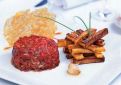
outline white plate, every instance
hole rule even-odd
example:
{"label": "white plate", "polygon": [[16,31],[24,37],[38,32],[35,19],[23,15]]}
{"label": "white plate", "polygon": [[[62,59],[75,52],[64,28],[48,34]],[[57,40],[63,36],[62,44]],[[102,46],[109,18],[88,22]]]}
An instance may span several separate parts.
{"label": "white plate", "polygon": [[[121,68],[119,68],[121,63],[120,61],[121,59],[119,54],[120,52],[119,47],[115,46],[120,44],[121,43],[117,41],[121,39],[118,35],[115,35],[110,32],[105,38],[106,46],[105,59],[106,57],[106,59],[104,63],[100,63],[81,65],[79,67],[82,72],[80,76],[74,77],[76,76],[70,76],[66,73],[68,64],[69,62],[65,57],[64,52],[63,54],[62,49],[59,49],[60,55],[60,65],[56,68],[51,70],[40,72],[24,72],[20,71],[12,66],[11,63],[11,50],[5,51],[2,49],[7,46],[7,44],[4,38],[3,33],[3,26],[6,19],[12,15],[16,13],[15,12],[21,9],[31,8],[31,6],[22,5],[22,8],[16,5],[16,7],[12,5],[16,2],[11,2],[9,6],[5,6],[7,5],[5,3],[1,5],[0,6],[4,8],[0,8],[0,13],[3,13],[1,14],[0,15],[0,51],[0,77],[14,82],[19,84],[26,85],[90,85],[90,81],[91,83],[91,85],[108,85],[113,78],[117,76],[121,69]],[[64,33],[61,35],[55,37],[61,38],[64,38],[65,34],[71,31],[59,25],[58,26],[58,31],[62,31]],[[63,23],[67,23],[66,20],[63,19],[64,15],[63,17],[57,17],[57,19],[61,21],[63,20]],[[69,14],[71,13],[67,14],[65,15],[71,15]],[[18,0],[16,3],[17,5]],[[68,24],[70,23],[69,21]],[[113,38],[114,40],[112,40]],[[115,40],[116,38],[117,40]],[[15,8],[12,8],[13,7]]]}
{"label": "white plate", "polygon": [[121,15],[119,15],[115,18],[114,23],[117,27],[121,29]]}

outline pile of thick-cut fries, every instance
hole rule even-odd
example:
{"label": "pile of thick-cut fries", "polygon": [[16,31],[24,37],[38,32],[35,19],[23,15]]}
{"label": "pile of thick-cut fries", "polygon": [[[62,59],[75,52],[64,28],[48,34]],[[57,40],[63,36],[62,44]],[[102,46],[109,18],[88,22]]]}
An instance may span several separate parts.
{"label": "pile of thick-cut fries", "polygon": [[84,31],[80,29],[73,32],[67,34],[65,39],[59,39],[58,42],[58,46],[60,47],[64,47],[63,50],[64,48],[64,53],[66,53],[67,60],[68,59],[70,59],[74,62],[72,63],[79,64],[84,64],[93,63],[104,62],[105,59],[103,53],[105,50],[104,46],[105,44],[103,39],[102,38],[106,35],[108,34],[108,29],[106,28],[103,29],[98,31],[95,29],[90,29],[90,34],[88,30]]}

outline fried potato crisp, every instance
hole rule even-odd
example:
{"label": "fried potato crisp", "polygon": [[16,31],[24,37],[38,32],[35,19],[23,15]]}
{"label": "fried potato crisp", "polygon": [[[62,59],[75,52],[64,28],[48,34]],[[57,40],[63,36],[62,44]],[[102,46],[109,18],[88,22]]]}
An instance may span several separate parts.
{"label": "fried potato crisp", "polygon": [[14,42],[20,37],[32,35],[38,35],[47,37],[52,38],[53,38],[56,30],[56,27],[55,22],[45,18],[39,17],[40,16],[49,17],[47,18],[55,19],[55,15],[51,13],[46,9],[48,8],[41,8],[43,9],[39,9],[32,11],[28,10],[24,11],[17,12],[17,13],[6,21],[4,28],[4,35],[10,46],[13,46]]}

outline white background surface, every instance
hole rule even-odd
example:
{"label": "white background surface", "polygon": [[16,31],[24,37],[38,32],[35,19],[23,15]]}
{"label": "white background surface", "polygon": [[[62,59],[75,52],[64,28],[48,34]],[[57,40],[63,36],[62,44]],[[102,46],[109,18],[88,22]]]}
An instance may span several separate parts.
{"label": "white background surface", "polygon": [[[0,17],[4,16],[6,16],[2,14],[3,9],[4,10],[7,11],[6,14],[7,15],[9,13],[17,11],[17,10],[12,10],[15,8],[10,8],[14,6],[13,5],[18,8],[18,10],[21,10],[27,8],[25,9],[31,8],[40,0],[2,0],[0,3]],[[58,15],[61,16],[68,16],[64,18],[66,19],[65,20],[69,21],[72,20],[68,18],[74,15],[79,15],[80,13],[80,17],[81,16],[86,20],[87,20],[88,12],[91,11],[92,11],[98,8],[99,7],[103,6],[101,5],[102,3],[98,1],[99,2],[91,3],[90,4],[74,9],[65,11],[62,13],[61,14],[61,10]],[[115,36],[119,36],[121,39],[121,31],[117,28],[116,27],[111,25],[112,22],[102,22],[95,20],[93,20],[92,25],[92,26],[97,27],[101,27],[99,28],[103,27],[107,27],[113,32]],[[110,6],[111,7],[115,10],[121,13],[121,7],[120,3],[121,5],[121,0],[109,0]],[[120,76],[110,85],[121,85],[121,76]],[[7,82],[7,83],[2,80],[0,80],[0,85],[13,85],[11,84]],[[3,3],[5,4],[6,2],[6,5],[2,5]],[[3,26],[0,26],[0,28],[1,27]],[[119,41],[121,42],[120,39]],[[9,6],[9,10],[8,8]],[[0,29],[1,32],[1,28]],[[118,46],[120,46],[119,44]],[[64,13],[66,14],[63,14]],[[97,23],[99,24],[96,24]],[[114,29],[115,28],[117,29]]]}

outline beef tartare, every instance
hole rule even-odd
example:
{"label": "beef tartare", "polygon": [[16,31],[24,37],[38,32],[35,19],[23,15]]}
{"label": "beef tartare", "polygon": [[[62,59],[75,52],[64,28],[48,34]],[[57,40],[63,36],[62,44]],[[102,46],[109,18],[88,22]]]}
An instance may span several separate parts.
{"label": "beef tartare", "polygon": [[59,60],[59,56],[58,47],[55,41],[51,39],[45,37],[33,35],[32,35],[28,37],[26,36],[19,38],[14,44],[12,52],[12,64],[17,68],[22,71],[32,71],[30,70],[36,71],[40,71],[54,68],[58,66],[60,61]]}

